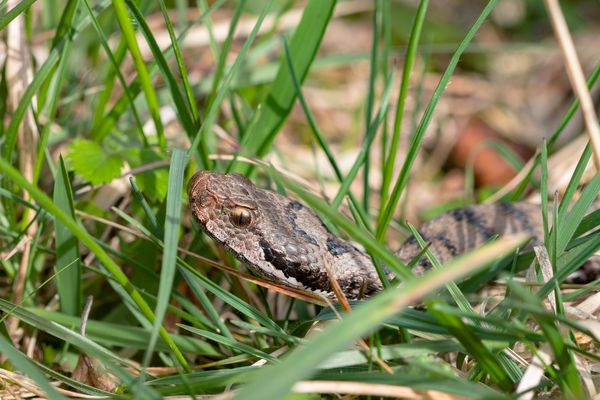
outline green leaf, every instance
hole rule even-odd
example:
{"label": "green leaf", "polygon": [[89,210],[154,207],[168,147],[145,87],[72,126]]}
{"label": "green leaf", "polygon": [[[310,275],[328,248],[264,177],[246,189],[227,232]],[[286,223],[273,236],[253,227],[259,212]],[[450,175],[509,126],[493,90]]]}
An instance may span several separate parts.
{"label": "green leaf", "polygon": [[110,153],[101,147],[98,143],[81,139],[75,139],[69,147],[68,154],[70,165],[80,176],[94,185],[98,185],[108,183],[120,176],[123,163],[121,155]]}

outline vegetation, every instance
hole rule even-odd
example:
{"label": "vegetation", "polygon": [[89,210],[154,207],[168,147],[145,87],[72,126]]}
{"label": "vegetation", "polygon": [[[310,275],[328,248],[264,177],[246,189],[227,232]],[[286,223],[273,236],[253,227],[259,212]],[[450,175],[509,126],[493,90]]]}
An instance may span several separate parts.
{"label": "vegetation", "polygon": [[[465,88],[469,75],[492,77],[490,70],[507,68],[494,54],[508,54],[507,62],[519,62],[518,51],[558,56],[550,23],[538,2],[512,1],[522,17],[508,27],[498,22],[510,12],[492,0],[484,4],[458,1],[454,13],[423,0],[413,7],[400,2],[313,0],[302,2],[262,0],[176,2],[116,0],[0,1],[1,74],[0,87],[0,278],[0,354],[1,398],[32,392],[51,399],[77,397],[82,394],[121,398],[216,395],[253,400],[334,393],[373,397],[438,398],[594,397],[599,362],[596,281],[586,285],[565,284],[566,279],[600,248],[600,211],[588,212],[600,190],[600,178],[587,167],[594,151],[589,145],[566,167],[552,163],[560,144],[577,141],[565,131],[578,109],[577,100],[562,109],[527,164],[502,139],[482,141],[474,152],[490,149],[519,174],[506,186],[481,184],[474,159],[466,161],[459,195],[418,209],[419,216],[429,216],[460,204],[489,199],[520,200],[532,193],[543,203],[546,246],[517,255],[514,250],[525,246],[526,237],[500,239],[416,279],[409,268],[394,257],[392,244],[415,229],[405,222],[415,202],[411,181],[426,177],[440,194],[444,177],[457,169],[435,159],[449,135],[438,126],[452,119],[442,106],[449,87]],[[380,295],[344,307],[249,276],[234,259],[220,250],[192,223],[186,201],[186,182],[198,168],[247,174],[260,186],[294,194],[318,212],[332,229],[363,245],[379,266],[394,270],[401,285],[390,284]],[[590,4],[576,2],[564,10],[570,24],[587,27]],[[338,43],[355,42],[351,52],[334,52],[327,39]],[[359,93],[358,107],[337,115],[354,93]],[[589,69],[588,86],[593,88],[600,74],[599,64]],[[477,83],[475,94],[511,83]],[[529,92],[528,102],[548,103],[543,93]],[[370,46],[357,52],[366,25]],[[561,187],[550,177],[570,171]],[[351,80],[364,86],[342,87]],[[347,131],[334,135],[339,123]],[[498,40],[486,42],[492,32]]]}

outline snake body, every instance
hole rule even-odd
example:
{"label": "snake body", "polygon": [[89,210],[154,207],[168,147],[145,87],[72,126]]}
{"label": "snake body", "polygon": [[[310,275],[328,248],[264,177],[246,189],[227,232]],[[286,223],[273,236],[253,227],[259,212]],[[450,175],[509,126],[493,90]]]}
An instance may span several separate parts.
{"label": "snake body", "polygon": [[[328,268],[348,299],[355,299],[370,296],[381,290],[382,285],[375,268],[369,256],[349,242],[333,234],[313,211],[299,202],[271,191],[258,188],[249,179],[237,174],[222,174],[199,170],[189,182],[188,193],[192,213],[205,232],[219,244],[223,246],[249,267],[254,272],[270,280],[330,297],[334,296],[328,272]],[[540,243],[543,233],[540,206],[523,202],[479,205],[473,205],[448,212],[422,225],[418,231],[435,256],[443,263],[496,237],[524,231]],[[395,254],[402,261],[407,264],[421,252],[421,248],[414,237],[410,237]],[[427,259],[423,258],[416,265],[413,271],[419,274],[429,267]]]}

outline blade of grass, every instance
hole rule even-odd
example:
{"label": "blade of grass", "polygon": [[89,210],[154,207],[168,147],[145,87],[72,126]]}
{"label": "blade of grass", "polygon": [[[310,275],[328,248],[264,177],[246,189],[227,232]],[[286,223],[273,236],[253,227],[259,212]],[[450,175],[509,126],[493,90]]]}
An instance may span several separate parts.
{"label": "blade of grass", "polygon": [[[284,37],[284,52],[294,86],[296,90],[296,94],[304,111],[307,120],[310,126],[314,137],[325,154],[339,182],[343,182],[344,178],[338,165],[326,141],[318,128],[310,110],[307,102],[302,92],[301,86],[294,68],[287,40]],[[350,209],[356,221],[361,221],[364,227],[370,230],[369,221],[365,211],[360,204],[352,192],[348,192],[351,205]]]}
{"label": "blade of grass", "polygon": [[[516,297],[523,302],[544,312],[529,311],[542,330],[547,341],[553,351],[556,362],[559,368],[559,373],[556,379],[564,395],[569,398],[576,399],[584,398],[584,392],[572,354],[567,345],[566,340],[569,335],[564,335],[556,324],[555,315],[549,315],[540,304],[538,298],[522,287],[513,283],[510,283],[511,290]],[[548,368],[553,368],[549,365]]]}
{"label": "blade of grass", "polygon": [[199,114],[194,96],[190,85],[188,76],[176,36],[165,4],[163,0],[159,0],[159,4],[162,12],[169,35],[171,43],[182,81],[187,100],[187,104],[189,111],[191,114],[191,119],[194,127],[198,126],[200,122]]}
{"label": "blade of grass", "polygon": [[[184,129],[187,133],[189,138],[196,129],[196,125],[193,120],[188,104],[181,93],[175,78],[171,70],[169,65],[153,35],[152,31],[146,22],[144,16],[135,3],[129,0],[125,0],[125,3],[129,9],[138,25],[152,53],[154,59],[168,87],[178,116]],[[175,53],[178,47],[176,47],[177,41],[172,42],[172,47]],[[149,80],[150,74],[147,75]],[[206,152],[206,149],[201,150]]]}
{"label": "blade of grass", "polygon": [[[113,68],[112,73],[107,76],[106,82],[109,80],[114,81],[114,76],[116,76],[124,89],[125,98],[128,100],[134,119],[137,133],[144,146],[148,147],[148,142],[144,132],[142,123],[137,110],[134,99],[135,97],[128,88],[125,78],[121,72],[119,66],[125,54],[127,44],[124,37],[117,48],[116,55],[112,52],[102,29],[88,1],[89,0],[82,0],[87,11],[93,26],[98,36],[101,45]],[[105,93],[105,96],[101,96],[92,127],[96,127],[98,123],[98,119],[101,118],[103,105],[109,101],[112,90],[112,84],[110,84]],[[105,135],[97,135],[97,130],[92,128],[92,138],[99,143],[104,139]]]}
{"label": "blade of grass", "polygon": [[387,113],[387,109],[395,76],[395,70],[392,70],[386,81],[386,85],[378,112],[374,120],[371,124],[367,132],[363,145],[352,166],[341,185],[335,197],[332,202],[332,206],[335,210],[339,207],[343,199],[348,192],[351,184],[354,180],[361,166],[363,166],[366,160],[379,126],[384,119]]}
{"label": "blade of grass", "polygon": [[0,336],[0,350],[5,357],[13,364],[13,366],[24,373],[34,381],[40,389],[44,391],[48,398],[54,400],[67,400],[67,398],[58,392],[45,376],[30,359],[15,348],[13,346],[8,339],[1,335]]}
{"label": "blade of grass", "polygon": [[[205,136],[210,130],[220,110],[220,106],[228,91],[234,79],[237,75],[242,65],[245,61],[246,55],[251,45],[254,41],[266,16],[272,5],[273,0],[269,0],[263,8],[251,32],[248,36],[234,63],[218,91],[218,93],[214,100],[210,109],[207,113],[201,126],[193,138],[188,154],[196,151],[203,141]],[[198,161],[201,167],[209,169],[211,164],[208,158],[208,154],[203,156],[201,152],[200,157],[206,157],[206,160],[199,158]]]}
{"label": "blade of grass", "polygon": [[[379,68],[379,38],[381,31],[381,23],[383,8],[383,2],[380,0],[375,1],[375,8],[373,12],[372,20],[373,24],[370,57],[369,76],[366,96],[364,130],[366,142],[370,128],[371,128],[373,109],[375,98],[375,90],[377,77],[377,73]],[[370,154],[368,151],[365,156],[365,160],[363,170],[363,209],[369,210],[369,196],[370,192],[369,188]],[[387,115],[387,106],[385,113]]]}
{"label": "blade of grass", "polygon": [[497,356],[489,349],[484,344],[474,333],[469,326],[462,321],[459,317],[448,314],[438,308],[438,302],[434,301],[428,301],[427,306],[430,313],[436,318],[438,322],[448,330],[450,334],[460,342],[471,356],[478,362],[480,367],[487,373],[494,382],[504,390],[507,391],[512,387],[513,383],[508,374],[497,361]]}
{"label": "blade of grass", "polygon": [[239,0],[230,21],[227,36],[218,54],[218,60],[212,82],[212,86],[209,98],[206,104],[206,109],[210,109],[218,93],[219,85],[224,74],[228,56],[233,40],[233,35],[237,26],[239,19],[246,4],[246,0]]}
{"label": "blade of grass", "polygon": [[600,191],[600,179],[597,174],[596,174],[584,189],[576,203],[564,218],[565,219],[559,219],[560,224],[558,228],[557,237],[557,255],[560,255],[566,248],[569,242],[572,238],[583,218],[596,198],[597,195]]}
{"label": "blade of grass", "polygon": [[479,28],[487,18],[495,6],[496,0],[490,0],[484,9],[466,34],[465,37],[453,54],[449,63],[429,102],[418,127],[412,139],[406,158],[384,210],[380,215],[377,222],[376,239],[383,240],[387,231],[401,194],[406,186],[412,166],[421,147],[425,132],[431,120],[433,113],[442,94],[447,85],[450,78],[459,61],[462,54],[475,35]]}
{"label": "blade of grass", "polygon": [[[522,242],[524,238],[510,239],[505,238],[493,244],[489,244],[471,253],[460,260],[453,261],[441,270],[429,272],[417,280],[406,281],[400,288],[387,289],[364,303],[342,320],[330,326],[321,334],[315,337],[304,346],[297,348],[278,365],[261,368],[249,383],[242,387],[235,397],[247,400],[271,398],[281,398],[288,394],[295,382],[309,377],[315,367],[326,360],[329,356],[381,324],[387,319],[418,299],[442,286],[446,282],[455,279],[483,267],[484,261],[503,254]],[[487,253],[487,257],[482,255]]]}
{"label": "blade of grass", "polygon": [[52,51],[49,55],[46,61],[35,74],[31,82],[25,91],[17,107],[11,117],[10,124],[5,132],[3,152],[3,159],[12,165],[13,155],[17,140],[18,130],[21,123],[27,110],[32,104],[33,97],[53,71],[56,64],[60,59],[59,51]]}
{"label": "blade of grass", "polygon": [[[86,337],[93,341],[108,347],[112,346],[145,350],[150,337],[150,333],[139,327],[95,320],[88,320],[86,332]],[[173,338],[183,352],[210,357],[220,357],[222,353],[209,344],[205,342],[191,337],[174,334]],[[81,325],[81,318],[57,312],[39,308],[28,308],[27,311],[49,321],[53,321],[67,328]],[[169,351],[168,345],[162,341],[158,341],[156,347],[156,351]]]}
{"label": "blade of grass", "polygon": [[138,45],[134,29],[128,12],[124,0],[112,0],[113,9],[116,17],[128,46],[129,52],[133,60],[138,76],[141,87],[145,95],[147,105],[152,119],[154,123],[160,148],[166,149],[166,140],[164,130],[160,117],[160,113],[158,101],[148,69],[147,69]]}
{"label": "blade of grass", "polygon": [[160,282],[155,313],[155,318],[149,343],[144,358],[143,366],[148,366],[155,347],[159,332],[167,307],[172,289],[176,268],[177,247],[179,240],[179,234],[181,218],[182,197],[183,189],[183,179],[185,171],[185,166],[187,158],[185,151],[178,149],[174,149],[172,155],[169,171],[168,190],[167,192],[163,255],[161,269]]}
{"label": "blade of grass", "polygon": [[410,75],[413,68],[421,32],[424,22],[429,0],[421,0],[416,12],[411,31],[404,61],[401,82],[395,112],[393,132],[387,158],[385,158],[385,167],[383,170],[383,180],[381,185],[380,202],[380,213],[383,212],[385,203],[388,199],[388,194],[399,145],[400,131],[404,114],[406,99],[410,82]]}
{"label": "blade of grass", "polygon": [[[56,262],[56,270],[62,270],[62,273],[56,275],[56,283],[59,296],[61,310],[67,314],[74,315],[80,315],[82,303],[81,280],[79,245],[78,240],[68,228],[58,220],[55,220]],[[73,197],[69,178],[63,158],[59,156],[59,169],[55,180],[53,201],[60,209],[72,219],[75,220]],[[68,268],[63,270],[66,265],[72,265]]]}
{"label": "blade of grass", "polygon": [[571,203],[573,198],[579,187],[580,182],[589,161],[592,152],[590,144],[588,143],[585,148],[577,164],[572,176],[562,197],[561,203],[559,207],[559,218],[561,218],[566,214],[567,210]]}
{"label": "blade of grass", "polygon": [[[119,267],[108,255],[94,240],[84,228],[55,204],[46,194],[26,180],[23,176],[4,159],[0,159],[0,171],[13,181],[17,185],[28,192],[31,196],[38,204],[57,220],[61,222],[68,229],[91,251],[111,274],[115,280],[128,294],[146,318],[152,323],[155,317],[152,311],[146,302]],[[184,369],[189,370],[189,367],[181,352],[172,340],[166,330],[161,327],[160,332],[161,336],[169,345],[177,359]]]}
{"label": "blade of grass", "polygon": [[[279,129],[282,125],[290,112],[296,98],[295,91],[286,62],[283,58],[279,64],[277,74],[262,104],[257,108],[257,112],[241,143],[246,153],[261,156],[267,153]],[[303,82],[315,57],[325,31],[331,18],[336,0],[310,0],[306,6],[301,19],[290,41],[291,56],[294,61],[294,70],[298,73],[299,81]],[[251,169],[246,166],[242,168]]]}
{"label": "blade of grass", "polygon": [[254,348],[248,345],[239,342],[234,339],[219,335],[212,332],[181,324],[176,324],[181,328],[195,334],[221,344],[228,348],[266,360],[272,363],[279,363],[279,360],[265,352]]}
{"label": "blade of grass", "polygon": [[11,21],[17,17],[31,6],[36,0],[23,0],[10,10],[3,15],[0,19],[0,31],[2,31]]}

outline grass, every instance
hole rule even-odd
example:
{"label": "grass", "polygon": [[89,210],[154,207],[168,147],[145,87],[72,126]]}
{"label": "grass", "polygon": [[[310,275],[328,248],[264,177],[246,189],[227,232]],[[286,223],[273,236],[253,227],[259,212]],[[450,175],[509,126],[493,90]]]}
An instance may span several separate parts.
{"label": "grass", "polygon": [[[596,292],[598,281],[566,291],[564,280],[600,248],[599,213],[586,214],[600,190],[599,176],[584,177],[593,149],[584,149],[559,202],[549,201],[549,165],[555,146],[579,105],[574,101],[538,153],[524,179],[503,197],[520,200],[527,189],[539,189],[543,203],[545,242],[549,262],[533,262],[531,252],[515,257],[513,249],[524,244],[525,237],[498,240],[443,266],[426,250],[435,268],[418,280],[386,244],[397,230],[402,198],[424,152],[424,140],[453,76],[468,68],[468,56],[485,54],[485,47],[469,52],[497,3],[493,0],[483,5],[468,25],[453,21],[457,42],[450,53],[433,43],[437,30],[435,8],[426,1],[400,12],[412,18],[400,36],[394,29],[395,2],[376,1],[357,15],[347,7],[365,4],[319,0],[299,4],[269,1],[176,2],[177,15],[189,18],[174,25],[172,4],[146,2],[69,0],[56,9],[24,1],[10,9],[0,1],[0,30],[21,22],[23,39],[39,34],[33,18],[44,20],[53,38],[41,45],[49,54],[38,62],[17,104],[8,104],[6,93],[18,90],[15,79],[3,72],[0,84],[0,113],[5,121],[0,130],[0,239],[1,283],[0,373],[14,371],[28,377],[46,398],[75,397],[70,391],[121,398],[154,398],[216,394],[245,399],[284,398],[294,391],[300,398],[322,393],[409,397],[445,395],[472,398],[513,398],[530,395],[576,398],[593,397],[595,375],[587,373],[598,365],[596,320],[577,321],[570,310],[577,301]],[[386,282],[384,292],[343,311],[313,297],[236,272],[237,262],[212,244],[189,220],[184,185],[197,168],[246,173],[259,185],[292,193],[321,215],[331,229],[360,243],[374,259],[384,280],[383,265],[394,272],[402,285]],[[319,85],[320,73],[342,68],[345,74],[360,60],[368,67],[361,102],[363,108],[341,145],[331,138],[310,89]],[[298,102],[303,114],[296,138],[311,144],[314,154],[322,153],[338,185],[329,202],[307,191],[278,166],[277,155],[299,151],[302,145],[283,141],[288,119],[297,124],[294,104]],[[349,22],[335,12],[369,23],[371,43],[361,54],[326,54],[323,39],[338,23]],[[113,394],[95,380],[75,381],[70,376],[81,353],[96,359],[119,385]],[[436,86],[424,106],[408,107],[411,95],[424,87],[423,58],[438,61]],[[211,62],[207,69],[187,41],[200,28],[206,34]],[[475,293],[498,277],[505,283],[502,295],[494,299]],[[26,147],[19,141],[30,114],[39,140]],[[79,331],[85,295],[95,299],[85,334]],[[349,144],[357,149],[350,163],[343,164],[336,153]],[[24,383],[14,378],[0,388],[0,393],[24,389]],[[513,155],[499,143],[489,145],[517,165]],[[597,65],[586,82],[593,88],[600,74]],[[281,31],[273,21],[282,23],[292,17],[291,29]],[[526,269],[534,281],[525,286],[519,274]],[[376,188],[368,182],[380,172],[382,184]],[[324,326],[321,335],[312,332],[315,321]],[[226,30],[216,29],[228,14]],[[540,369],[533,365],[534,360],[546,360]],[[400,53],[404,62],[390,62]],[[319,169],[317,155],[309,162]]]}

